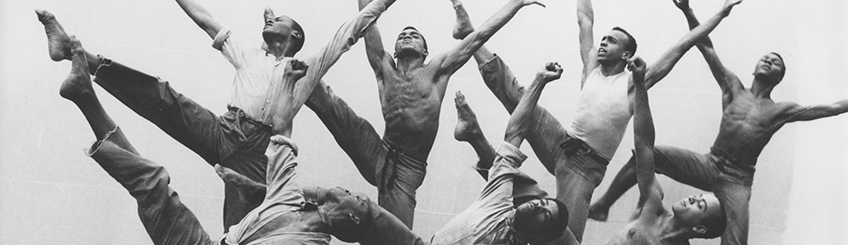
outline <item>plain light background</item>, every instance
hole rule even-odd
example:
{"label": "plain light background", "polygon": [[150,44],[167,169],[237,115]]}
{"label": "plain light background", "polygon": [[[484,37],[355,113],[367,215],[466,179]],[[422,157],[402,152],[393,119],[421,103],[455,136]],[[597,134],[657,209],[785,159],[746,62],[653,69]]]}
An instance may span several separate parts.
{"label": "plain light background", "polygon": [[[7,244],[151,244],[138,219],[134,199],[82,151],[95,139],[77,106],[57,96],[59,87],[69,70],[70,61],[53,62],[48,59],[44,31],[32,10],[42,8],[53,12],[69,33],[77,36],[88,50],[169,81],[175,89],[216,113],[225,113],[234,71],[232,67],[211,45],[211,39],[188,18],[174,1],[37,0],[29,1],[0,1],[0,197],[0,239]],[[759,158],[751,203],[750,244],[840,244],[840,233],[846,231],[844,206],[848,205],[848,186],[845,182],[848,139],[848,115],[811,122],[788,124],[778,132]],[[749,85],[756,60],[769,51],[782,53],[788,68],[785,79],[771,94],[776,101],[792,100],[804,104],[828,103],[848,96],[845,67],[848,5],[841,1],[746,0],[710,35],[724,64]],[[470,168],[477,159],[471,147],[452,138],[457,116],[452,102],[453,92],[462,89],[494,147],[501,141],[508,114],[482,82],[473,59],[452,77],[442,109],[441,127],[429,160],[428,175],[419,191],[414,231],[426,239],[476,198],[485,182]],[[567,126],[571,122],[579,90],[580,65],[574,0],[560,1],[546,0],[547,8],[532,6],[523,9],[485,45],[503,58],[524,85],[546,61],[558,61],[566,69],[563,78],[548,86],[540,102]],[[649,92],[657,130],[657,143],[706,152],[716,136],[721,113],[720,91],[701,55],[693,48],[664,80]],[[142,155],[165,166],[171,174],[173,187],[199,218],[212,237],[220,236],[223,185],[205,161],[94,85],[104,106]],[[221,23],[248,40],[261,44],[262,10],[267,7],[298,20],[306,31],[306,43],[298,58],[314,52],[326,43],[339,25],[356,14],[355,0],[269,1],[223,1],[197,0]],[[594,0],[596,41],[613,26],[623,26],[639,40],[638,54],[650,63],[688,31],[684,17],[669,0]],[[299,169],[303,185],[340,186],[376,197],[376,189],[367,184],[315,115],[305,107],[295,120],[293,138],[301,149]],[[398,0],[378,22],[386,49],[392,49],[394,36],[406,25],[414,25],[425,35],[432,54],[444,52],[458,43],[450,37],[454,16],[449,0]],[[344,55],[323,79],[380,133],[384,127],[374,78],[361,42]],[[630,190],[612,209],[608,223],[589,221],[583,244],[605,244],[624,224],[637,199],[638,191]],[[604,194],[611,180],[630,155],[633,131],[629,129],[594,197]],[[468,0],[464,2],[476,27],[503,6],[504,0]],[[522,149],[531,156],[522,169],[538,179],[548,192],[554,193],[554,178],[544,170],[526,143]],[[661,177],[666,204],[703,192]],[[718,0],[692,0],[691,4],[702,21],[715,14],[723,2]],[[692,244],[719,244],[717,240],[695,240]]]}

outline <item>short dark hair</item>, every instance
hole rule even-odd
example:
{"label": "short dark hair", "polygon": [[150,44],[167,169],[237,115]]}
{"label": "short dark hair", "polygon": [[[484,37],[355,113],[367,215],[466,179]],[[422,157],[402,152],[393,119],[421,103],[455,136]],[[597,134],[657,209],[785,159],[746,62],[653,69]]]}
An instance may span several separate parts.
{"label": "short dark hair", "polygon": [[301,50],[305,42],[305,33],[303,29],[299,23],[297,21],[290,17],[283,15],[281,16],[284,17],[288,19],[292,22],[292,29],[293,29],[301,34],[300,38],[296,39],[294,43],[294,51],[295,53]]}
{"label": "short dark hair", "polygon": [[780,76],[781,81],[784,76],[785,76],[786,68],[786,63],[784,59],[779,53],[775,52],[770,52],[770,54],[773,54],[778,57],[781,61],[781,63],[782,71],[780,75]]}
{"label": "short dark hair", "polygon": [[626,45],[623,47],[625,47],[625,51],[630,51],[631,55],[635,55],[637,48],[637,44],[635,38],[628,32],[624,29],[620,27],[617,26],[612,28],[612,30],[621,32],[627,36],[628,37],[628,41]]}
{"label": "short dark hair", "polygon": [[724,205],[719,201],[719,215],[714,215],[706,218],[701,224],[706,227],[706,232],[702,234],[694,236],[698,238],[710,239],[715,238],[721,236],[724,232],[727,226],[726,213]]}
{"label": "short dark hair", "polygon": [[555,223],[543,228],[543,238],[546,240],[554,240],[558,238],[562,235],[564,231],[567,227],[569,219],[569,213],[566,205],[562,202],[556,199],[547,197],[549,198],[544,198],[544,199],[555,202],[558,208],[558,215]]}
{"label": "short dark hair", "polygon": [[423,34],[421,34],[419,30],[413,26],[407,26],[402,29],[402,31],[404,31],[410,29],[419,32],[419,36],[420,36],[424,44],[425,51],[426,50],[428,50],[427,42]]}

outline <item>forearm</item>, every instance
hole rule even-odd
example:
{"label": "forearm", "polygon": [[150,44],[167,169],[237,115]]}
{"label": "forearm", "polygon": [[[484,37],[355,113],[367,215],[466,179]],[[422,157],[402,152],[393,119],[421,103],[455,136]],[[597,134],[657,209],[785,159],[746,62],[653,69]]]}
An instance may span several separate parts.
{"label": "forearm", "polygon": [[509,20],[513,18],[518,11],[523,7],[523,2],[520,0],[509,0],[505,6],[487,20],[481,26],[476,32],[478,33],[477,39],[484,39],[486,40],[492,36],[496,32],[506,24]]}
{"label": "forearm", "polygon": [[714,16],[702,24],[696,27],[689,32],[669,50],[660,57],[656,63],[650,66],[646,80],[648,84],[648,87],[651,87],[667,75],[684,54],[702,38],[705,38],[711,31],[715,29],[722,19],[728,15],[731,7],[725,7]]}
{"label": "forearm", "polygon": [[526,131],[532,119],[531,113],[535,108],[543,90],[546,85],[546,83],[541,76],[537,76],[531,85],[526,90],[512,114],[509,120],[506,131],[505,140],[518,148],[525,138]]}
{"label": "forearm", "polygon": [[[696,28],[700,23],[691,8],[686,9],[682,11],[687,21],[690,31]],[[713,47],[711,40],[708,35],[697,40],[696,45],[703,54],[704,47]]]}
{"label": "forearm", "polygon": [[220,24],[215,21],[211,14],[203,7],[192,0],[176,0],[178,4],[191,19],[203,30],[212,38],[214,38],[218,31],[222,28]]}
{"label": "forearm", "polygon": [[584,66],[590,61],[589,52],[593,49],[594,45],[593,34],[593,29],[594,15],[592,6],[590,0],[577,0],[577,14],[578,24],[580,31],[578,36],[580,45],[581,59],[584,65]]}
{"label": "forearm", "polygon": [[[655,138],[655,131],[653,122],[646,88],[645,86],[634,81],[634,96],[633,103],[634,109],[634,124],[633,122],[635,147],[637,151],[653,150]],[[633,80],[637,79],[635,75]]]}
{"label": "forearm", "polygon": [[[383,46],[379,31],[376,25],[372,25],[372,26],[368,28],[364,36],[364,40],[366,48],[366,54],[370,64],[375,73],[380,74],[381,64],[382,59],[385,52]],[[373,0],[358,0],[358,7],[360,11],[361,11],[367,7]]]}
{"label": "forearm", "polygon": [[311,94],[312,90],[319,80],[326,74],[330,67],[336,63],[342,54],[348,51],[360,38],[364,36],[379,17],[396,0],[378,0],[369,3],[352,19],[344,23],[337,31],[332,40],[321,49],[317,55],[308,58],[306,62],[309,67],[306,76],[299,80],[297,83],[298,88],[295,95],[297,102],[304,102]]}

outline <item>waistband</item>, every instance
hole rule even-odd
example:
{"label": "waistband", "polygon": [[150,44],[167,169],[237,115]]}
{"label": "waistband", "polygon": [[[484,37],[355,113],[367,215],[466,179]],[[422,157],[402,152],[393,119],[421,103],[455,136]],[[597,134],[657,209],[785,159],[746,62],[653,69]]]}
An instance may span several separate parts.
{"label": "waistband", "polygon": [[381,191],[385,188],[389,190],[393,189],[395,182],[398,177],[397,168],[398,162],[411,162],[416,164],[403,164],[407,167],[413,168],[419,171],[425,172],[426,170],[427,162],[421,161],[403,153],[403,149],[396,147],[389,140],[383,139],[382,144],[386,152],[386,158],[382,167],[382,175],[380,180],[381,182],[378,187]]}
{"label": "waistband", "polygon": [[756,161],[753,162],[753,164],[749,164],[736,158],[730,154],[714,147],[711,147],[710,154],[715,156],[721,160],[716,162],[716,166],[723,172],[729,174],[746,182],[752,181],[755,170]]}
{"label": "waistband", "polygon": [[228,110],[228,113],[230,113],[235,116],[236,120],[245,120],[245,121],[258,127],[268,131],[269,132],[273,131],[272,130],[272,126],[266,124],[253,118],[245,113],[243,110],[235,106],[229,105],[227,106]]}
{"label": "waistband", "polygon": [[565,155],[585,155],[595,159],[596,160],[605,164],[606,166],[610,160],[600,154],[590,146],[582,140],[578,138],[574,137],[569,134],[567,134],[564,142],[559,145],[564,151]]}

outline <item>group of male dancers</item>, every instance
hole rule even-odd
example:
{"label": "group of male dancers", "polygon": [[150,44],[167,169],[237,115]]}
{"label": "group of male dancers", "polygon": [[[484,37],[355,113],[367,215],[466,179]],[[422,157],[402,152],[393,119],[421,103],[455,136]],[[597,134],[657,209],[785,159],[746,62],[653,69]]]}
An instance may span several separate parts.
{"label": "group of male dancers", "polygon": [[[293,59],[305,42],[306,33],[294,19],[265,10],[261,47],[246,45],[237,34],[217,22],[204,8],[192,0],[176,0],[180,7],[213,41],[213,45],[236,69],[228,112],[219,116],[172,89],[168,82],[83,49],[79,40],[67,34],[51,12],[35,10],[47,33],[49,56],[55,61],[72,60],[72,71],[61,86],[60,95],[78,105],[97,138],[87,153],[137,200],[140,219],[155,244],[328,244],[332,236],[342,241],[368,244],[580,244],[588,218],[604,221],[611,204],[631,186],[638,184],[641,196],[628,224],[609,243],[614,244],[688,244],[689,238],[721,238],[721,244],[747,244],[748,205],[757,157],[773,135],[785,123],[832,116],[848,111],[848,100],[827,105],[807,106],[770,100],[770,91],[783,79],[786,67],[779,53],[766,54],[757,63],[751,88],[745,88],[737,77],[722,65],[707,35],[743,0],[726,0],[717,14],[700,24],[686,0],[672,0],[687,18],[691,30],[650,65],[636,55],[636,39],[619,26],[607,32],[596,46],[593,31],[594,14],[590,0],[577,0],[580,53],[583,64],[577,110],[568,128],[537,103],[546,84],[560,78],[564,69],[556,62],[545,63],[527,88],[520,85],[504,61],[483,45],[523,7],[544,4],[533,0],[508,0],[502,8],[475,30],[460,0],[451,0],[457,18],[452,37],[461,42],[445,53],[430,56],[425,38],[415,27],[405,27],[397,37],[393,52],[386,51],[375,22],[396,0],[360,0],[357,15],[341,25],[332,39],[315,54]],[[483,135],[475,115],[459,91],[455,98],[458,117],[454,138],[469,143],[480,158],[475,168],[487,182],[479,198],[426,241],[412,232],[417,190],[425,177],[428,158],[438,130],[441,105],[451,76],[473,57],[485,83],[510,114],[502,145],[496,150]],[[206,160],[225,182],[224,236],[211,238],[169,185],[169,175],[163,167],[140,156],[102,107],[93,89],[90,76],[110,94]],[[646,90],[660,81],[692,46],[699,47],[722,91],[723,115],[718,136],[709,154],[700,154],[684,149],[654,145],[654,129]],[[378,189],[377,202],[342,188],[301,187],[297,181],[298,148],[291,138],[293,119],[303,104],[315,112],[367,181]],[[376,77],[386,128],[381,137],[366,119],[359,117],[322,79],[333,64],[360,39],[364,38],[367,57]],[[590,206],[592,194],[605,175],[607,165],[618,148],[631,115],[634,119],[635,151],[604,196]],[[548,197],[533,178],[517,170],[527,157],[518,149],[525,138],[545,168],[556,177],[556,197]],[[715,194],[693,195],[674,204],[670,210],[662,206],[663,193],[655,177],[655,172]]]}

